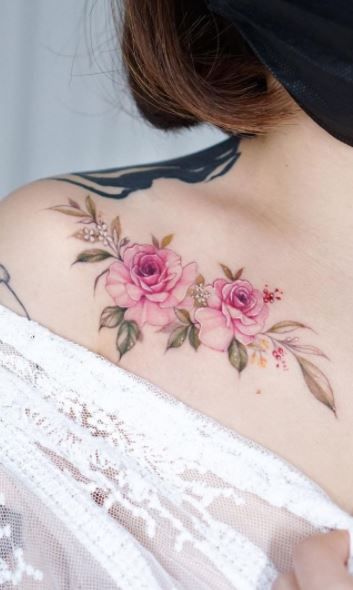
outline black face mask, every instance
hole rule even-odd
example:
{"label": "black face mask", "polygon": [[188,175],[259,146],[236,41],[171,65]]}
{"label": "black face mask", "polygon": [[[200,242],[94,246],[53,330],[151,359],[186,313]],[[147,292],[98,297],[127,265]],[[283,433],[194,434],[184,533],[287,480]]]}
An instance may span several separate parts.
{"label": "black face mask", "polygon": [[207,0],[209,9],[234,24],[258,57],[285,88],[295,101],[314,121],[334,137],[353,147],[353,0]]}

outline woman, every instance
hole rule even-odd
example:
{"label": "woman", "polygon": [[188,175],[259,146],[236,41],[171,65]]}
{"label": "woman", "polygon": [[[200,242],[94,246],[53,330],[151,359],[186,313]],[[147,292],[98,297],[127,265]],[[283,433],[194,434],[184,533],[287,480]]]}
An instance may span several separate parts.
{"label": "woman", "polygon": [[0,360],[1,438],[0,585],[28,588],[281,589],[352,588],[349,533],[353,533],[351,452],[353,447],[353,407],[350,394],[351,372],[353,215],[352,49],[353,13],[344,3],[267,2],[265,14],[261,2],[168,2],[160,0],[125,1],[122,49],[130,86],[141,113],[160,129],[177,129],[204,121],[225,130],[228,139],[203,151],[180,158],[141,166],[75,173],[39,180],[13,192],[0,205]]}

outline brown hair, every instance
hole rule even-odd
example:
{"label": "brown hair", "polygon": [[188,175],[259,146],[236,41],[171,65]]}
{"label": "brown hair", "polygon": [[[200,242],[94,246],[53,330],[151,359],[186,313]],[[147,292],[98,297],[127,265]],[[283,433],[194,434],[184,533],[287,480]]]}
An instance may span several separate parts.
{"label": "brown hair", "polygon": [[[201,123],[209,123],[230,134],[264,134],[291,118],[297,111],[298,107],[283,87],[272,77],[271,84],[267,83],[271,73],[259,59],[235,27],[221,17],[209,11],[203,0],[125,0],[122,18],[122,37],[121,41],[123,64],[134,100],[142,116],[158,128],[166,130],[192,126]],[[118,7],[112,0],[113,15],[116,25],[118,20]]]}

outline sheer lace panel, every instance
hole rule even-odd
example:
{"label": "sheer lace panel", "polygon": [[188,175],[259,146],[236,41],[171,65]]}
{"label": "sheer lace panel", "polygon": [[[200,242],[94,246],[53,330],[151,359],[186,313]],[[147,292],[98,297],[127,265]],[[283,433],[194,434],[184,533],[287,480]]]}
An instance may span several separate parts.
{"label": "sheer lace panel", "polygon": [[0,588],[49,589],[164,589],[269,590],[276,576],[290,567],[293,546],[309,534],[334,528],[347,528],[353,532],[353,518],[333,503],[323,490],[298,470],[271,452],[182,403],[148,381],[129,372],[79,345],[64,338],[0,305]]}

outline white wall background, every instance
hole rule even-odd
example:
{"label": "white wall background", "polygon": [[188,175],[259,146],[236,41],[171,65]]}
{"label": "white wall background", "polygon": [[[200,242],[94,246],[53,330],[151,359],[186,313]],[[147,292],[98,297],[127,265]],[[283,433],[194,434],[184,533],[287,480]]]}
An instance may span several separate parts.
{"label": "white wall background", "polygon": [[166,134],[151,127],[139,119],[119,72],[119,56],[115,48],[109,0],[0,0],[0,197],[26,182],[53,174],[154,161],[192,152],[222,140],[224,136],[220,131],[205,126],[182,132]]}

